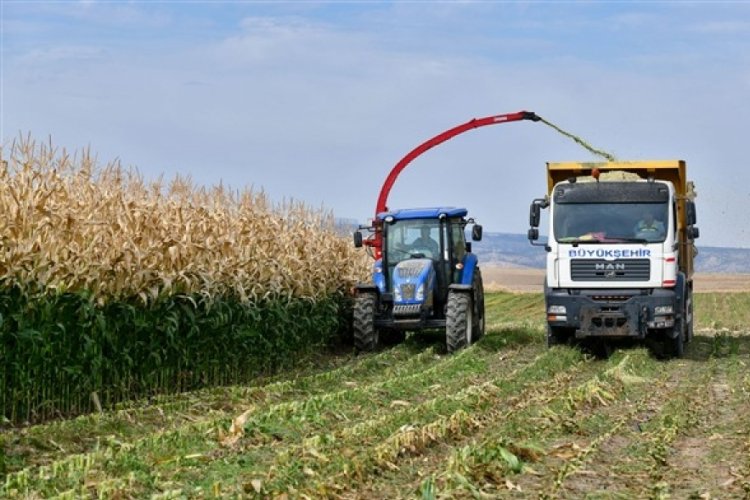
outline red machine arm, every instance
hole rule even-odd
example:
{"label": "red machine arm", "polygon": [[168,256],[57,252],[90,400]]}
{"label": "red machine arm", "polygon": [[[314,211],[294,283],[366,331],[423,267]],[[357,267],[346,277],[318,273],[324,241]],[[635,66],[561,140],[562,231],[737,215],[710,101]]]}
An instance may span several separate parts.
{"label": "red machine arm", "polygon": [[382,238],[381,224],[377,219],[377,214],[388,210],[387,205],[387,199],[391,189],[399,175],[409,163],[428,150],[464,132],[484,126],[523,120],[538,121],[542,119],[533,112],[522,111],[518,112],[473,119],[465,123],[450,129],[426,141],[414,149],[401,159],[393,168],[386,179],[381,189],[377,202],[375,214],[375,233],[373,238],[365,242],[367,246],[375,248],[375,259],[381,258]]}

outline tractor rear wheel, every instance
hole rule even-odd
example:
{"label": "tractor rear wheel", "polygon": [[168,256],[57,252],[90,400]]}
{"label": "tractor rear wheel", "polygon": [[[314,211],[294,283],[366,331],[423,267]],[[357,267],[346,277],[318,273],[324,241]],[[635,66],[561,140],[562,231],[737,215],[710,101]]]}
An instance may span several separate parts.
{"label": "tractor rear wheel", "polygon": [[449,291],[447,304],[446,319],[446,345],[449,353],[455,352],[472,344],[474,340],[473,335],[474,331],[474,310],[472,294],[467,292]]}
{"label": "tractor rear wheel", "polygon": [[353,330],[355,351],[364,352],[373,351],[378,347],[379,341],[378,331],[375,327],[375,316],[376,294],[372,293],[360,293],[355,298],[353,310]]}

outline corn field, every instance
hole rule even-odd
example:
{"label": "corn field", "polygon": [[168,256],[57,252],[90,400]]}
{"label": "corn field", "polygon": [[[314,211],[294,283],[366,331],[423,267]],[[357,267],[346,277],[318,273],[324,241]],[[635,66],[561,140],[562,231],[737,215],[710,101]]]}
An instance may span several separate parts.
{"label": "corn field", "polygon": [[0,151],[0,302],[0,413],[12,422],[33,421],[108,407],[131,397],[239,381],[290,362],[293,353],[326,343],[341,330],[349,287],[365,272],[367,261],[333,231],[333,215],[292,201],[275,206],[263,192],[233,190],[220,186],[208,189],[193,186],[189,179],[178,177],[169,182],[147,181],[134,169],[125,169],[115,161],[102,167],[88,150],[73,155],[25,137]]}

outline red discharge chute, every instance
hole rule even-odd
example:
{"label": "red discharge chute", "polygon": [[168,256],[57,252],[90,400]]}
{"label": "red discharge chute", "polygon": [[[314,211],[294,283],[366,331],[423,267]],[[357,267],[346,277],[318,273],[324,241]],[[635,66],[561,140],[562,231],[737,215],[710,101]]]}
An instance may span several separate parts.
{"label": "red discharge chute", "polygon": [[380,259],[382,250],[382,222],[377,219],[377,214],[388,210],[387,205],[388,195],[398,176],[409,163],[428,150],[464,132],[484,126],[526,120],[538,121],[542,119],[533,112],[523,111],[513,113],[497,115],[481,118],[476,118],[441,133],[419,145],[400,160],[393,168],[386,179],[381,189],[377,202],[374,221],[375,231],[374,235],[365,241],[365,245],[374,248],[375,258]]}

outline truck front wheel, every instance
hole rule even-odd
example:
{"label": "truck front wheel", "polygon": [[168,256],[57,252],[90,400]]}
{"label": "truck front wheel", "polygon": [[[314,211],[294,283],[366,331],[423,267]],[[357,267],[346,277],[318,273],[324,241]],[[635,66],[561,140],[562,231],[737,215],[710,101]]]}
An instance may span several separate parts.
{"label": "truck front wheel", "polygon": [[548,323],[547,328],[547,344],[549,348],[555,345],[564,345],[569,344],[572,337],[574,333],[574,329],[563,327],[550,326]]}
{"label": "truck front wheel", "polygon": [[449,353],[455,352],[473,343],[474,311],[472,293],[449,291],[447,304],[446,319],[446,345]]}
{"label": "truck front wheel", "polygon": [[355,298],[353,310],[353,329],[355,349],[360,352],[374,351],[378,347],[379,341],[378,331],[375,327],[375,307],[377,298],[375,293],[360,293]]}

